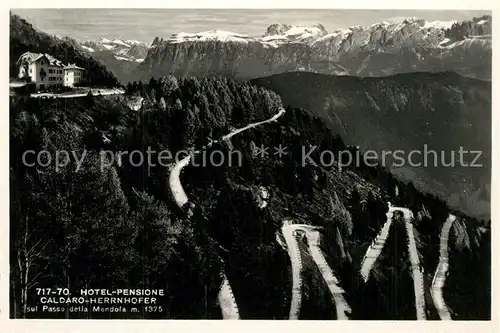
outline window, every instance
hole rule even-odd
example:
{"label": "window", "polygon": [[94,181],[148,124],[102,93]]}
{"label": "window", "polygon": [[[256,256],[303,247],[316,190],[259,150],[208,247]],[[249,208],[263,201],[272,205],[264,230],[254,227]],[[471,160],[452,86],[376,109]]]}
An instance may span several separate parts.
{"label": "window", "polygon": [[43,68],[41,68],[40,71],[39,75],[42,81],[44,81],[47,74]]}

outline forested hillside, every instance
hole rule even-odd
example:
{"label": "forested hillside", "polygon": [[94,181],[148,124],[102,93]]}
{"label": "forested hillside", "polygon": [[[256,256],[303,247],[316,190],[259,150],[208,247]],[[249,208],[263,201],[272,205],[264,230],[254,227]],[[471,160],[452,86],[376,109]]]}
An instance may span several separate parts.
{"label": "forested hillside", "polygon": [[[275,239],[285,217],[291,217],[299,222],[323,227],[321,246],[329,265],[335,270],[352,309],[352,319],[413,319],[411,280],[403,247],[404,231],[396,227],[380,262],[366,285],[359,277],[360,264],[364,253],[385,221],[388,201],[414,211],[417,245],[426,279],[432,279],[439,255],[439,231],[450,211],[444,202],[431,195],[418,192],[412,184],[400,182],[384,169],[355,164],[340,171],[336,166],[303,165],[300,158],[303,147],[317,146],[322,150],[355,152],[319,118],[300,108],[287,108],[285,114],[277,121],[240,133],[228,142],[222,141],[206,148],[209,139],[219,138],[235,128],[272,117],[284,105],[276,93],[253,85],[224,78],[180,79],[171,76],[127,86],[127,96],[93,96],[71,99],[10,101],[11,275],[12,317],[124,318],[121,313],[25,313],[25,306],[35,306],[37,299],[33,286],[58,286],[78,290],[82,288],[164,288],[167,296],[161,299],[162,313],[135,313],[135,317],[181,319],[200,318],[221,319],[216,297],[222,279],[219,273],[223,267],[231,284],[242,319],[287,319],[290,306],[291,272],[289,257]],[[453,310],[454,319],[486,319],[490,317],[490,266],[489,221],[479,221],[455,211],[458,219],[449,248],[452,267],[444,295]],[[168,184],[169,167],[144,163],[139,167],[127,157],[111,165],[102,163],[99,151],[142,151],[145,157],[147,150],[176,152],[191,147],[229,154],[236,149],[242,153],[242,164],[200,165],[202,156],[197,155],[181,176],[185,189],[197,207],[189,220],[173,203]],[[304,301],[300,319],[336,319],[334,307],[316,267],[304,259]],[[58,171],[53,165],[29,167],[22,163],[23,152],[46,150],[53,153],[63,149],[85,157],[80,169],[74,159]],[[277,147],[280,143],[287,148],[287,154],[259,157],[251,147],[260,146]],[[144,97],[139,112],[129,109],[131,94]],[[270,194],[267,205],[262,208],[259,190],[263,186]],[[432,301],[426,300],[430,319],[437,317]]]}
{"label": "forested hillside", "polygon": [[[326,75],[296,72],[276,75],[252,80],[254,84],[274,91],[281,96],[285,105],[303,108],[322,119],[336,133],[342,136],[347,143],[360,146],[362,150],[375,150],[382,165],[382,153],[389,152],[384,164],[395,174],[404,179],[413,181],[420,190],[436,194],[450,205],[478,218],[489,218],[490,207],[491,157],[491,111],[492,106],[491,83],[464,77],[452,72],[432,73],[409,73],[378,78]],[[412,151],[414,155],[401,166],[392,152],[402,150],[407,158]],[[462,164],[458,153],[461,148],[466,151],[481,152],[479,157],[473,165],[475,154],[465,153]]]}

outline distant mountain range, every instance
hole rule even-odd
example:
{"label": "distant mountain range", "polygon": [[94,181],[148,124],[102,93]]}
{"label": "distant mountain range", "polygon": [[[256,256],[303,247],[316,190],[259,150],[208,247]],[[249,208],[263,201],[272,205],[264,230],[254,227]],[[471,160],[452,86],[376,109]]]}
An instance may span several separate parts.
{"label": "distant mountain range", "polygon": [[190,76],[221,75],[243,79],[248,79],[293,71],[304,71],[335,75],[368,76],[384,76],[400,73],[427,71],[431,72],[454,71],[462,75],[491,80],[491,15],[462,22],[430,22],[417,18],[410,18],[394,23],[383,22],[364,27],[360,26],[337,30],[330,33],[320,24],[309,27],[274,24],[269,27],[262,37],[255,37],[219,30],[215,30],[198,33],[177,33],[166,39],[158,37],[154,39],[144,59],[130,75],[129,80],[145,80],[153,76],[172,74],[180,76]]}
{"label": "distant mountain range", "polygon": [[113,39],[111,40],[103,37],[96,41],[85,41],[80,43],[81,47],[90,53],[97,54],[100,52],[108,52],[113,55],[118,60],[141,62],[143,61],[147,54],[149,47],[147,43],[134,40],[127,40]]}
{"label": "distant mountain range", "polygon": [[53,37],[69,43],[74,47],[103,64],[124,84],[131,81],[148,80],[153,76],[172,74],[179,76],[195,76],[220,75],[242,79],[249,79],[294,71],[304,71],[325,74],[370,77],[412,72],[431,72],[454,71],[461,75],[491,81],[492,39],[492,16],[483,16],[466,21],[429,22],[419,18],[408,18],[398,22],[383,22],[366,26],[355,26],[328,32],[320,23],[311,27],[271,24],[260,38],[221,30],[214,30],[198,33],[177,33],[167,38],[156,37],[150,44],[143,41],[115,39],[103,37],[96,41],[77,41],[67,37]]}
{"label": "distant mountain range", "polygon": [[429,22],[419,18],[408,18],[398,22],[383,22],[366,26],[355,26],[328,32],[320,23],[311,27],[282,24],[271,24],[260,38],[216,29],[198,33],[177,33],[167,38],[156,37],[150,44],[146,42],[103,37],[96,41],[73,42],[74,46],[101,62],[124,84],[131,81],[147,80],[151,77],[172,74],[178,76],[195,76],[220,75],[242,79],[249,79],[294,71],[303,71],[334,75],[367,76],[384,76],[401,73],[454,71],[462,75],[487,80],[491,79],[492,38],[492,16],[484,16],[467,21]]}
{"label": "distant mountain range", "polygon": [[139,63],[142,62],[147,55],[150,46],[144,42],[133,40],[110,39],[103,37],[96,41],[85,41],[79,43],[79,47],[85,52],[96,59],[112,71],[115,76],[123,83],[130,81]]}

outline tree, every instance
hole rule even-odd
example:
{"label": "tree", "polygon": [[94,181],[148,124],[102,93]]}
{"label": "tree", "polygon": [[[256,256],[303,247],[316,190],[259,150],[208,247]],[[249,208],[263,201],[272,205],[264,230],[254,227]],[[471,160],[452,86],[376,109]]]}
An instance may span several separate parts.
{"label": "tree", "polygon": [[132,214],[131,218],[134,224],[138,229],[138,234],[134,246],[143,259],[143,268],[142,272],[144,284],[142,288],[151,288],[149,281],[159,281],[169,270],[169,265],[171,258],[174,254],[175,250],[174,246],[178,243],[178,239],[181,233],[181,224],[172,220],[172,214],[165,204],[156,200],[145,192],[138,192],[134,190],[137,201],[137,205]]}
{"label": "tree", "polygon": [[377,199],[373,191],[369,191],[367,199],[367,208],[369,220],[367,222],[370,227],[372,227],[376,234],[385,221],[385,215],[387,211],[387,204]]}
{"label": "tree", "polygon": [[169,76],[163,77],[159,80],[158,84],[162,94],[162,96],[168,97],[172,95],[172,93],[179,89],[179,85],[177,80],[174,76],[170,75]]}
{"label": "tree", "polygon": [[342,235],[349,236],[352,234],[353,224],[351,215],[340,200],[334,191],[333,196],[330,196],[329,201],[332,214],[332,218],[339,223],[340,227],[340,231],[342,231]]}
{"label": "tree", "polygon": [[[32,287],[38,283],[37,278],[42,274],[49,264],[42,259],[46,250],[47,246],[50,242],[50,238],[46,237],[36,219],[36,208],[31,205],[24,212],[21,225],[17,232],[18,232],[15,243],[17,264],[17,270],[14,270],[14,275],[17,276],[20,293],[19,309],[16,314],[20,312],[23,318],[26,318],[28,301],[28,292]],[[40,192],[31,190],[28,194],[28,200],[32,200],[32,204],[39,201]],[[27,174],[25,178],[25,183],[34,185],[34,179]]]}
{"label": "tree", "polygon": [[85,98],[85,105],[87,109],[91,109],[95,106],[95,102],[94,97],[90,89]]}
{"label": "tree", "polygon": [[149,87],[150,91],[149,89],[149,97],[152,101],[156,101],[157,100],[157,96],[156,91],[154,88]]}
{"label": "tree", "polygon": [[355,239],[362,239],[364,226],[367,221],[363,221],[363,211],[361,203],[361,196],[358,190],[354,188],[351,193],[351,195],[349,200],[348,209],[351,214],[352,218],[353,231],[353,235]]}

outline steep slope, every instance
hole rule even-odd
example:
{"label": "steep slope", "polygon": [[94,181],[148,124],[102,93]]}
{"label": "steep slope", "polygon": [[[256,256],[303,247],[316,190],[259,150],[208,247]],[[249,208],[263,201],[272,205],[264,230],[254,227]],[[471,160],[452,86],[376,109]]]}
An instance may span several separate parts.
{"label": "steep slope", "polygon": [[[282,98],[285,105],[304,108],[321,118],[348,143],[361,146],[362,150],[375,150],[380,160],[383,152],[389,152],[385,158],[385,166],[401,177],[412,180],[418,188],[438,194],[453,206],[479,217],[487,217],[489,213],[489,196],[491,157],[491,83],[463,77],[453,73],[423,73],[403,74],[381,78],[338,77],[309,73],[285,73],[255,80],[251,82],[277,92]],[[475,158],[476,153],[464,154],[462,166],[459,155],[460,146],[465,150],[482,151],[481,155],[474,165],[469,166]],[[400,155],[390,153],[402,149]],[[411,151],[421,152],[410,156]]]}
{"label": "steep slope", "polygon": [[[359,275],[361,260],[370,243],[386,220],[387,201],[411,210],[415,217],[415,247],[425,271],[433,273],[439,258],[439,231],[450,210],[440,199],[417,192],[412,185],[398,181],[384,169],[365,165],[353,165],[340,171],[336,166],[302,166],[302,147],[317,146],[336,153],[350,148],[319,119],[302,109],[287,108],[282,116],[261,126],[246,127],[271,118],[282,108],[282,101],[276,93],[250,84],[222,78],[178,79],[171,77],[160,79],[129,93],[142,94],[144,99],[137,111],[131,112],[127,104],[131,96],[89,96],[73,99],[11,101],[11,225],[12,315],[19,318],[23,313],[23,292],[27,284],[36,281],[78,289],[92,283],[109,287],[163,288],[168,296],[158,300],[164,311],[160,313],[66,313],[69,318],[140,318],[221,319],[218,297],[224,277],[220,274],[223,268],[232,293],[238,308],[241,319],[286,319],[290,313],[293,284],[290,258],[276,239],[287,216],[299,224],[307,224],[321,228],[321,243],[315,238],[297,240],[303,261],[301,317],[317,319],[336,319],[336,303],[340,293],[351,310],[352,319],[415,319],[414,293],[408,262],[405,229],[393,230],[387,240],[386,250],[366,285]],[[454,312],[454,319],[470,318],[483,319],[490,317],[489,308],[477,305],[491,297],[485,288],[490,283],[488,234],[490,225],[453,211],[459,220],[450,239],[450,274],[442,296]],[[153,155],[151,164],[138,166],[135,159],[122,158],[122,162],[102,165],[99,151],[169,151],[173,154],[193,146],[206,154],[196,154],[179,175],[184,193],[194,207],[192,211],[180,209],[168,186],[170,169],[177,159],[157,160]],[[22,152],[29,149],[87,151],[85,161],[77,172],[75,160],[57,173],[54,167],[28,166],[22,163]],[[25,230],[32,232],[34,243],[50,241],[39,257],[35,257],[27,280],[18,279],[25,271],[17,263],[17,247],[26,248],[23,236]],[[287,155],[272,154],[263,159],[251,148],[256,146],[275,147],[281,144],[287,147]],[[245,127],[228,141],[217,142],[207,147],[209,141]],[[31,313],[27,316],[64,317],[65,313]],[[260,198],[263,186],[268,193],[268,204],[263,208]],[[206,162],[222,154],[226,158],[222,164]],[[37,303],[37,296],[29,294],[28,302]],[[305,242],[319,252],[310,253]],[[320,267],[314,272],[315,257]],[[460,267],[474,267],[461,273]]]}
{"label": "steep slope", "polygon": [[96,85],[114,86],[118,84],[117,79],[108,70],[105,66],[101,64],[81,49],[76,41],[69,38],[63,38],[52,36],[37,30],[30,24],[16,15],[10,14],[10,77],[16,77],[18,72],[16,63],[20,56],[25,52],[48,53],[62,61],[66,64],[71,63],[76,63],[77,65],[85,68],[85,78],[90,83]]}
{"label": "steep slope", "polygon": [[326,74],[364,76],[383,76],[400,73],[427,71],[431,72],[452,71],[465,75],[485,79],[491,79],[491,16],[486,16],[463,22],[430,22],[417,18],[409,18],[399,22],[390,23],[384,22],[365,27],[357,26],[346,29],[340,29],[330,33],[320,24],[309,27],[274,24],[269,27],[263,37],[255,37],[218,30],[206,31],[195,34],[185,33],[175,34],[168,38],[156,38],[143,62],[139,65],[133,79],[148,79],[152,76],[172,74],[201,76],[218,74],[241,79],[248,79],[291,71],[306,71]]}

